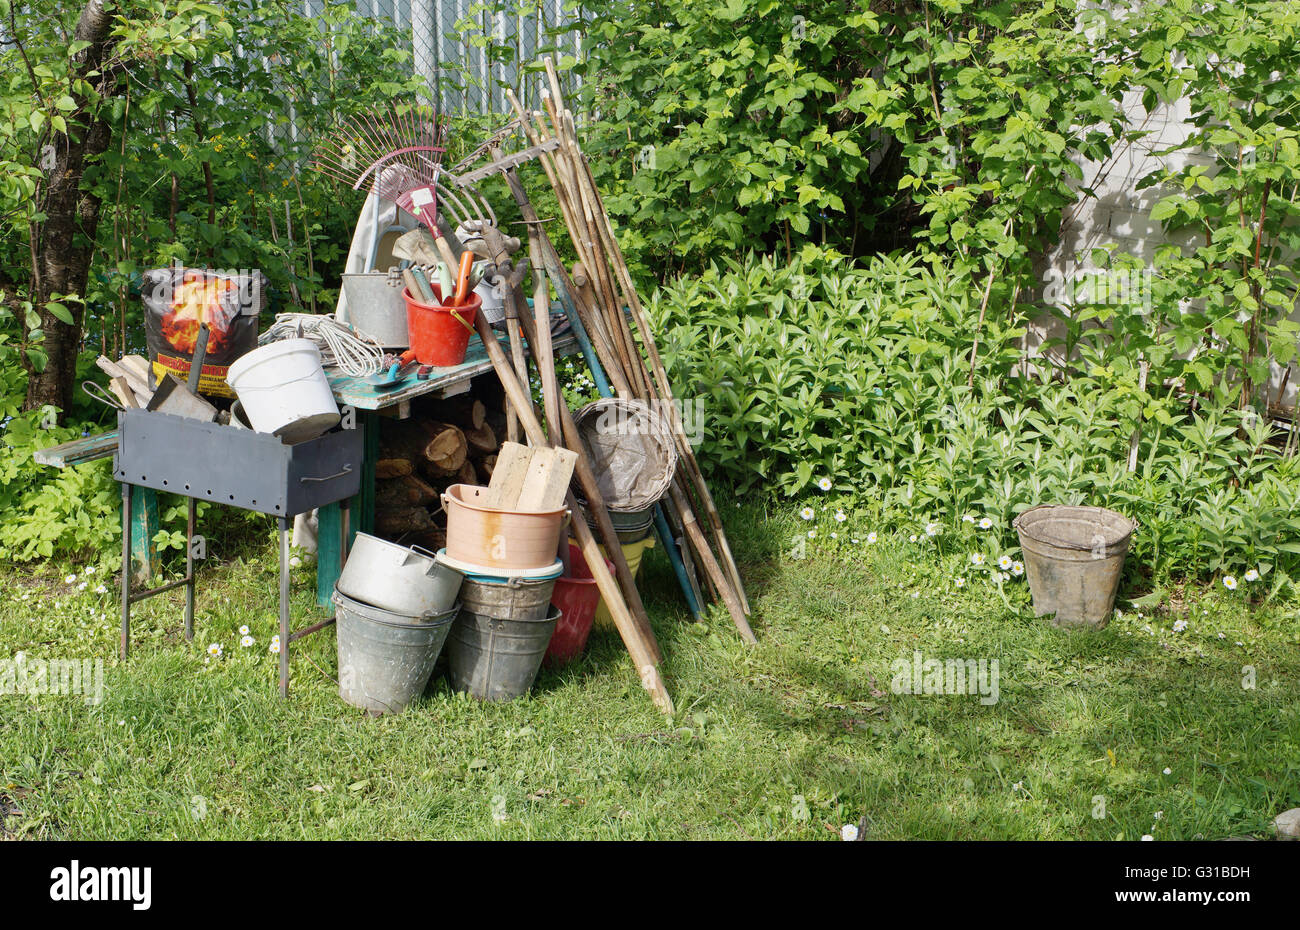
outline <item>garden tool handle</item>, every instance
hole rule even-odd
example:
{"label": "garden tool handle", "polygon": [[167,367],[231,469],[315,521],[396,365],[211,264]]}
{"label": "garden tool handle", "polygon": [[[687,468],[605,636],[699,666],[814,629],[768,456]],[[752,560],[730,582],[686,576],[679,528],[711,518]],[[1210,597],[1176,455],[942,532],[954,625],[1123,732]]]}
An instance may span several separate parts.
{"label": "garden tool handle", "polygon": [[210,335],[210,329],[207,323],[200,323],[196,346],[192,357],[187,386],[191,393],[198,394],[200,381]]}

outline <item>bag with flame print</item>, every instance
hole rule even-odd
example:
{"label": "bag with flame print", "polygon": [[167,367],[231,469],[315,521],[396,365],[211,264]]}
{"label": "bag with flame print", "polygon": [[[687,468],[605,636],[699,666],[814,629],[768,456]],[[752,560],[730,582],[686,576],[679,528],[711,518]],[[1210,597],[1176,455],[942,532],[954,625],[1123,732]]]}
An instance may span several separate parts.
{"label": "bag with flame print", "polygon": [[237,273],[171,267],[144,272],[142,294],[146,312],[146,337],[155,379],[161,380],[169,371],[183,381],[187,380],[201,324],[207,323],[210,331],[199,387],[200,393],[233,398],[235,393],[225,384],[229,365],[257,346],[259,315],[264,307],[267,278],[259,271],[242,271]]}

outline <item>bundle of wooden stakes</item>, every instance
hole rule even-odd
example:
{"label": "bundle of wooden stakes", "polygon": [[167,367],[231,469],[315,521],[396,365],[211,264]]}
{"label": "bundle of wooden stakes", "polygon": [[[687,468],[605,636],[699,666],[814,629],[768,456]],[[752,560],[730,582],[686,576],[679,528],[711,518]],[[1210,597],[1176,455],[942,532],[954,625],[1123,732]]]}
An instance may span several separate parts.
{"label": "bundle of wooden stakes", "polygon": [[[556,194],[571,243],[580,260],[569,276],[561,273],[556,290],[567,290],[599,364],[614,391],[622,398],[642,400],[663,414],[672,426],[682,464],[664,503],[676,527],[680,527],[686,543],[682,551],[692,575],[701,568],[704,585],[724,603],[744,640],[751,643],[756,641],[746,618],[751,610],[717,509],[695,456],[657,346],[587,160],[578,143],[572,112],[565,107],[554,61],[545,59],[550,91],[542,94],[545,112],[525,113],[513,94],[509,97],[521,127],[534,148]],[[547,265],[559,265],[552,246]]]}

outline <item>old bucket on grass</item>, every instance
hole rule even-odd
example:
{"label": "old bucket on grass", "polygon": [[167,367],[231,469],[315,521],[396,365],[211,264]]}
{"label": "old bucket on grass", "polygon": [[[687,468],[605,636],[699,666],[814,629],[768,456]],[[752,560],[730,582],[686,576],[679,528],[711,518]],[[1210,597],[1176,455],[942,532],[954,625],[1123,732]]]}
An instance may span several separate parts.
{"label": "old bucket on grass", "polygon": [[1134,524],[1121,514],[1100,507],[1041,505],[1022,512],[1013,522],[1019,536],[1036,617],[1052,615],[1051,622],[1060,628],[1104,629],[1110,618]]}
{"label": "old bucket on grass", "polygon": [[[570,572],[556,580],[550,603],[560,610],[555,630],[545,655],[545,665],[559,666],[571,661],[584,651],[593,625],[597,605],[600,601],[600,593],[580,549],[569,543]],[[614,564],[606,560],[608,571],[614,572]]]}
{"label": "old bucket on grass", "polygon": [[448,666],[450,682],[455,690],[465,692],[482,701],[509,701],[528,693],[534,683],[560,614],[557,608],[551,607],[541,619],[514,620],[489,617],[462,609],[451,630],[448,642]]}
{"label": "old bucket on grass", "polygon": [[339,695],[345,702],[376,714],[399,713],[424,690],[459,609],[459,604],[440,614],[425,618],[407,617],[361,603],[336,590],[334,594],[339,670]]}

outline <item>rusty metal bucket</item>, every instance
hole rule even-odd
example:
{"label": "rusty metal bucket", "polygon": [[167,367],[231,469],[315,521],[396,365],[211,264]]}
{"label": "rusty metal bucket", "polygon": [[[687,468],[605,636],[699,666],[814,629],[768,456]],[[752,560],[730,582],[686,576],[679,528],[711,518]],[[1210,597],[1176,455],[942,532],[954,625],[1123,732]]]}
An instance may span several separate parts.
{"label": "rusty metal bucket", "polygon": [[1121,514],[1100,507],[1041,505],[1022,512],[1012,523],[1020,538],[1035,616],[1051,616],[1050,622],[1057,627],[1100,630],[1109,622],[1134,524]]}

